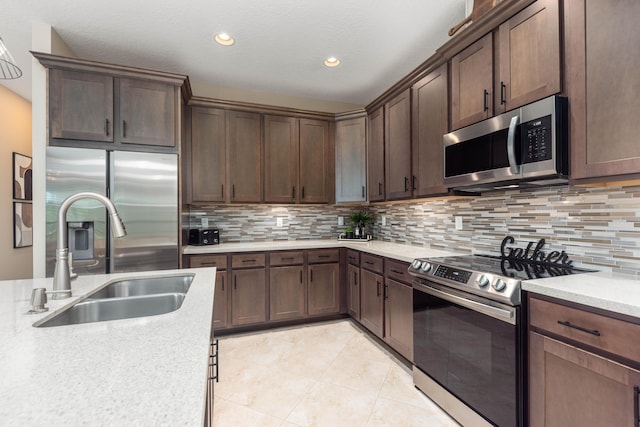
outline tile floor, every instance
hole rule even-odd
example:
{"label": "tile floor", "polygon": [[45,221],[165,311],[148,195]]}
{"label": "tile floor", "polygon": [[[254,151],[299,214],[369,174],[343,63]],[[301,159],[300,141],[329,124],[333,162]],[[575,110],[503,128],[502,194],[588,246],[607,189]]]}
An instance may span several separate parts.
{"label": "tile floor", "polygon": [[265,426],[302,427],[311,426],[326,427],[387,426],[458,426],[451,418],[413,386],[410,370],[348,319],[332,322],[219,338],[219,380],[214,389],[214,427]]}

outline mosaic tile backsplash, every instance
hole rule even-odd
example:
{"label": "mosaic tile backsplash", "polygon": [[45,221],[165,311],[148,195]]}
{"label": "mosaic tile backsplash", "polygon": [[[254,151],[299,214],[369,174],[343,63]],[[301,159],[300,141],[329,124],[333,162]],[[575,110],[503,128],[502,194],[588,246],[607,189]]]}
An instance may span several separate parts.
{"label": "mosaic tile backsplash", "polygon": [[[505,235],[513,235],[518,246],[526,246],[527,242],[545,238],[547,242],[546,250],[565,250],[577,266],[585,265],[631,277],[640,278],[640,187],[587,188],[583,187],[549,187],[534,192],[514,190],[494,192],[471,198],[373,205],[365,208],[374,214],[375,222],[368,231],[378,240],[429,247],[436,249],[468,251],[485,254],[498,254],[500,244]],[[188,222],[193,227],[200,227],[202,218],[209,220],[209,226],[220,228],[222,242],[316,239],[335,238],[346,226],[337,226],[337,216],[347,217],[357,207],[325,206],[298,206],[245,205],[239,206],[192,207]],[[462,230],[455,230],[455,216],[462,217]],[[276,217],[284,217],[284,227],[276,227]],[[383,214],[386,218],[386,226],[381,225]]]}

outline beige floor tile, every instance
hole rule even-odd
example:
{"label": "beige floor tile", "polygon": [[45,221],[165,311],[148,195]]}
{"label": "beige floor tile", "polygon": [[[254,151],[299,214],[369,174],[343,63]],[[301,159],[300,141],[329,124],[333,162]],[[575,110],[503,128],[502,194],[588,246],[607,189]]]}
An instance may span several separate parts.
{"label": "beige floor tile", "polygon": [[438,408],[436,404],[434,403],[421,392],[413,386],[412,372],[408,367],[394,362],[391,366],[380,391],[379,397],[404,403],[420,407]]}
{"label": "beige floor tile", "polygon": [[436,407],[432,409],[428,408],[423,408],[387,399],[379,398],[376,402],[366,427],[382,427],[386,426],[393,427],[421,427],[425,426],[434,427],[456,427],[459,425]]}
{"label": "beige floor tile", "polygon": [[216,397],[214,405],[213,425],[217,427],[277,427],[281,425],[283,420],[264,414],[242,405],[220,398]]}
{"label": "beige floor tile", "polygon": [[340,354],[331,364],[326,373],[324,381],[349,388],[364,393],[377,395],[383,384],[392,363],[391,359],[387,357],[385,361],[377,361],[371,360],[351,354]]}
{"label": "beige floor tile", "polygon": [[352,427],[365,426],[375,403],[375,397],[370,394],[355,392],[350,388],[328,383],[320,383],[310,391],[307,395],[296,407],[286,420],[287,421],[303,427],[337,427],[341,426]]}

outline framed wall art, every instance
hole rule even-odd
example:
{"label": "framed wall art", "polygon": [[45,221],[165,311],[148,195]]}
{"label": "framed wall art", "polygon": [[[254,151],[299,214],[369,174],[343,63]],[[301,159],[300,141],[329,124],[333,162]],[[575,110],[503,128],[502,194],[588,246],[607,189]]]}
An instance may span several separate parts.
{"label": "framed wall art", "polygon": [[19,200],[32,200],[32,158],[15,152],[13,154],[13,198]]}
{"label": "framed wall art", "polygon": [[14,248],[18,248],[32,246],[33,242],[33,222],[32,205],[31,203],[17,202],[13,202],[14,212]]}

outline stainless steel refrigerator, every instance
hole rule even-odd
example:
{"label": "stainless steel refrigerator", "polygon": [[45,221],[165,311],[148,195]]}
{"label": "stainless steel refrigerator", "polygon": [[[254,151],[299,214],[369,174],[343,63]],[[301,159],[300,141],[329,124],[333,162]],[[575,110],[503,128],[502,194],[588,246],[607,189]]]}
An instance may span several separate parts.
{"label": "stainless steel refrigerator", "polygon": [[57,216],[60,205],[68,196],[81,191],[93,191],[107,196],[113,201],[126,227],[127,236],[115,240],[111,235],[106,210],[102,204],[92,200],[79,200],[70,207],[67,217],[69,249],[73,256],[73,269],[79,275],[154,270],[178,268],[178,159],[176,154],[151,153],[60,147],[47,147],[46,219],[47,247],[46,273],[48,277],[53,275],[55,263],[55,252],[57,240]]}

